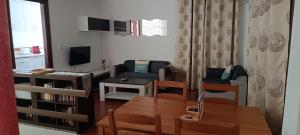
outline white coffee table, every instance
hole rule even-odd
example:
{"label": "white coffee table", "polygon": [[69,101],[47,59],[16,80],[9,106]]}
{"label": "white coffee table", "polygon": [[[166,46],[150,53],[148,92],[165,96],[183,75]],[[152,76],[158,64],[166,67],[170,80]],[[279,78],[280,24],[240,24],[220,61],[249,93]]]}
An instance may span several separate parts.
{"label": "white coffee table", "polygon": [[[105,101],[105,98],[113,99],[130,100],[134,97],[137,96],[153,96],[153,82],[152,80],[144,79],[129,79],[126,81],[121,81],[121,79],[119,78],[111,78],[104,80],[99,83],[100,93],[100,101]],[[115,89],[117,88],[121,88],[138,89],[139,91],[139,93],[129,92],[119,92]],[[109,87],[109,92],[107,93],[105,93],[105,87]]]}

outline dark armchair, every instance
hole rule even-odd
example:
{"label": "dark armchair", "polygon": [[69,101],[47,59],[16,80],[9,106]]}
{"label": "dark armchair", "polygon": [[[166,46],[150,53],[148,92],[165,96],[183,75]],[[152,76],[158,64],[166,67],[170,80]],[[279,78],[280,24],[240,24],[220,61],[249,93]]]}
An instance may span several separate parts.
{"label": "dark armchair", "polygon": [[[231,71],[231,74],[228,79],[224,80],[220,79],[222,78],[222,75],[225,69],[223,68],[208,68],[207,71],[206,77],[204,78],[202,82],[208,84],[219,84],[238,85],[239,87],[239,105],[245,106],[246,105],[247,93],[247,74],[243,67],[239,65],[237,65],[233,67]],[[218,91],[216,94],[216,92],[212,90],[208,90],[207,92],[206,90],[206,96],[218,97],[227,98],[232,98],[232,95],[229,93],[220,94]]]}

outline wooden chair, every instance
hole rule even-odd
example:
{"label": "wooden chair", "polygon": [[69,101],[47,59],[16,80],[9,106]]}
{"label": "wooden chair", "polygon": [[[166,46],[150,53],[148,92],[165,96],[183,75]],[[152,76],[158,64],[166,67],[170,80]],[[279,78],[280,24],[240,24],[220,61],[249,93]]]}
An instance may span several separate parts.
{"label": "wooden chair", "polygon": [[[116,115],[114,114],[114,110],[110,109],[108,112],[108,115],[111,135],[146,135],[150,134],[159,135],[161,134],[161,119],[159,114],[157,114],[153,117],[144,115],[136,114],[120,114]],[[154,128],[155,130],[154,132],[149,130],[132,128],[130,126],[126,127],[124,127],[124,125],[128,125],[131,124],[145,126],[151,126],[152,131]],[[124,123],[122,127],[118,127],[117,123],[119,123],[117,122]]]}
{"label": "wooden chair", "polygon": [[219,91],[231,92],[234,93],[235,97],[234,100],[227,99],[214,97],[205,97],[205,102],[222,103],[228,104],[232,104],[238,106],[239,102],[239,87],[238,85],[222,84],[212,84],[202,83],[201,90],[204,91],[208,90]]}
{"label": "wooden chair", "polygon": [[[172,81],[159,81],[155,80],[154,85],[154,97],[157,98],[162,98],[177,99],[181,99],[186,100],[187,98],[187,83],[186,81],[182,82]],[[182,95],[170,93],[159,93],[158,90],[160,88],[177,88],[182,89]],[[161,91],[163,91],[162,89]]]}
{"label": "wooden chair", "polygon": [[239,135],[239,128],[238,124],[226,122],[214,121],[193,121],[183,120],[179,118],[181,117],[177,117],[175,121],[175,135],[181,135],[183,130],[184,135],[185,134],[197,134],[201,133],[201,135],[203,134],[212,135]]}

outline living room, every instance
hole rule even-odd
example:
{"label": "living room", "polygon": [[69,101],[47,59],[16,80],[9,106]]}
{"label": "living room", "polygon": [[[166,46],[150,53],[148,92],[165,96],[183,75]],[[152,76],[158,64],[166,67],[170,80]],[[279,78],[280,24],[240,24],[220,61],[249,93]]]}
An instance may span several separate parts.
{"label": "living room", "polygon": [[[197,124],[200,132],[195,133],[190,128],[183,130],[181,134],[217,134],[223,127],[216,124],[222,120],[216,118],[224,117],[226,128],[234,124],[232,131],[239,130],[234,134],[274,134],[295,135],[299,134],[300,109],[299,92],[296,87],[299,64],[297,60],[299,47],[295,46],[299,41],[296,36],[300,30],[297,24],[300,19],[297,14],[299,3],[292,0],[266,0],[262,2],[258,0],[155,0],[43,0],[0,0],[0,22],[1,47],[0,52],[0,73],[4,75],[0,82],[0,88],[3,93],[0,98],[3,103],[0,118],[0,134],[55,134],[115,134],[119,125],[112,126],[109,120],[111,114],[123,112],[140,113],[144,115],[154,115],[153,110],[161,116],[161,134],[175,134],[175,119],[192,106],[198,105]],[[168,93],[178,94],[177,90],[168,87],[184,87],[182,93],[184,101],[174,101],[164,100],[165,95],[159,92],[164,90]],[[211,104],[220,108],[209,107],[209,96],[221,98],[230,98],[234,100],[237,106],[219,105],[227,102]],[[90,23],[99,23],[106,24],[92,30]],[[155,135],[159,132],[142,127],[141,130]],[[194,115],[188,113],[179,118],[186,119],[193,119]],[[236,117],[232,113],[236,114],[240,120],[235,121],[229,117]],[[223,93],[228,89],[237,89],[237,94],[232,91]],[[267,33],[269,37],[257,37],[262,33]],[[156,100],[157,106],[153,106],[152,99]],[[168,114],[162,110],[177,112]],[[78,52],[83,53],[87,56],[78,56]],[[194,102],[191,106],[187,106],[190,100]],[[231,112],[233,107],[241,110]],[[31,60],[40,56],[41,60]],[[165,109],[155,109],[164,105]],[[218,76],[216,84],[214,75]],[[202,104],[204,104],[204,109],[200,110]],[[211,125],[205,123],[213,121]],[[119,127],[126,128],[126,124]],[[230,134],[223,130],[223,134]],[[142,106],[151,106],[146,109]],[[251,119],[259,122],[253,123]],[[206,100],[202,101],[202,95]],[[215,113],[219,111],[224,114]],[[212,126],[217,128],[206,128]]]}

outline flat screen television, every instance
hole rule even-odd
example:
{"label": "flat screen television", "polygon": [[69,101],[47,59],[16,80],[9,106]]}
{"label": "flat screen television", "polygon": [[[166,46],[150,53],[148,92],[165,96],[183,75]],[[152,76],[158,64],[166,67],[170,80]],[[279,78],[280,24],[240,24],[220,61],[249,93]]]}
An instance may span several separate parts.
{"label": "flat screen television", "polygon": [[70,66],[78,65],[88,63],[90,63],[91,47],[89,46],[84,46],[80,47],[72,47],[70,48],[69,63]]}

